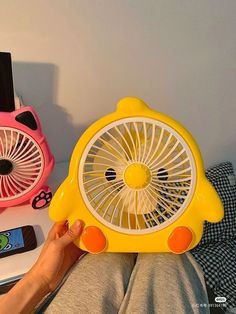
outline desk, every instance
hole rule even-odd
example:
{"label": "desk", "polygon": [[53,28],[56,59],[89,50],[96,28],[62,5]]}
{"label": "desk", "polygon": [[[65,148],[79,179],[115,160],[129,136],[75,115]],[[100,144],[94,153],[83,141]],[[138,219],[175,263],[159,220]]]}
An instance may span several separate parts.
{"label": "desk", "polygon": [[[2,285],[18,279],[22,277],[31,267],[37,259],[41,250],[46,237],[50,228],[53,223],[48,216],[48,208],[40,210],[35,210],[29,205],[22,205],[8,208],[0,211],[0,230],[6,230],[14,228],[25,225],[33,225],[36,235],[38,244],[36,249],[25,253],[17,254],[0,259],[0,285]],[[55,191],[62,181],[67,175],[68,163],[57,163],[52,174],[49,179],[48,183],[54,193]]]}

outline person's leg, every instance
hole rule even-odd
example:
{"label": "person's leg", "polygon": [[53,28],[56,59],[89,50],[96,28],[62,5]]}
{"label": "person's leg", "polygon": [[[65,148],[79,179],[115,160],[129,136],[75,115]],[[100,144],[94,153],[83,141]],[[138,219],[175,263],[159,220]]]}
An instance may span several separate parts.
{"label": "person's leg", "polygon": [[[139,254],[131,276],[128,288],[120,309],[119,314],[127,313],[125,314],[150,314],[154,313],[169,314],[174,314],[209,313],[208,300],[204,278],[200,267],[189,253],[179,255],[175,255],[170,253],[158,253],[154,254]],[[206,307],[201,306],[200,304],[206,304]]]}
{"label": "person's leg", "polygon": [[51,314],[67,313],[86,314],[109,314],[118,313],[119,309],[124,297],[134,265],[135,265],[137,254],[106,253],[97,255],[88,254],[80,260],[66,281],[50,304],[44,313]]}

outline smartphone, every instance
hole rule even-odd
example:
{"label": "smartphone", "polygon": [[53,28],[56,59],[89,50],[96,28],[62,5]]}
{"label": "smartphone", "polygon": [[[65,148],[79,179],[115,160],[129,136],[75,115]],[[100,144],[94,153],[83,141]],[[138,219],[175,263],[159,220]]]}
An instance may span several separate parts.
{"label": "smartphone", "polygon": [[37,242],[36,237],[33,226],[28,225],[26,226],[21,226],[21,227],[3,231],[0,231],[0,258],[6,257],[10,255],[21,253],[35,249],[37,246]]}

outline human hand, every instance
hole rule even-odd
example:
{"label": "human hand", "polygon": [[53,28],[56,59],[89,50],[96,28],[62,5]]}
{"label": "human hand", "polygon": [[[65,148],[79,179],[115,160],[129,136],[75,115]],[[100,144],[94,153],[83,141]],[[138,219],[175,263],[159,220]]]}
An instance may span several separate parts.
{"label": "human hand", "polygon": [[82,231],[82,225],[81,221],[76,221],[69,229],[66,222],[59,223],[55,223],[49,232],[48,236],[40,255],[36,263],[27,275],[36,280],[37,280],[44,289],[48,292],[53,291],[59,284],[63,278],[66,273],[76,261],[84,252],[76,246],[73,242],[75,239],[79,237]]}
{"label": "human hand", "polygon": [[49,233],[40,255],[36,263],[26,275],[6,294],[1,298],[0,307],[0,314],[17,313],[32,313],[35,307],[42,299],[46,294],[54,290],[60,283],[66,273],[76,261],[84,252],[74,245],[73,241],[80,236],[82,229],[82,225],[81,221],[76,221],[69,230],[66,222],[54,224]]}

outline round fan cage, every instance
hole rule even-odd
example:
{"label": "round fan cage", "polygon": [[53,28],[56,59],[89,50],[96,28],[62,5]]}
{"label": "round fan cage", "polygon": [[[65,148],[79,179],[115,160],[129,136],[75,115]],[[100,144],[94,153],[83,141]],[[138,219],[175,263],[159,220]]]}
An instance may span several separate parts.
{"label": "round fan cage", "polygon": [[114,122],[101,129],[89,142],[84,151],[81,160],[78,175],[80,191],[87,207],[94,216],[103,224],[115,230],[125,233],[132,233],[136,234],[153,232],[161,229],[174,222],[184,212],[191,200],[195,189],[196,181],[196,172],[194,159],[189,147],[182,137],[171,127],[154,119],[136,117],[122,119]]}
{"label": "round fan cage", "polygon": [[44,167],[44,160],[42,150],[36,141],[28,134],[20,130],[8,127],[0,127],[0,201],[10,201],[25,195],[35,187],[41,178]]}

